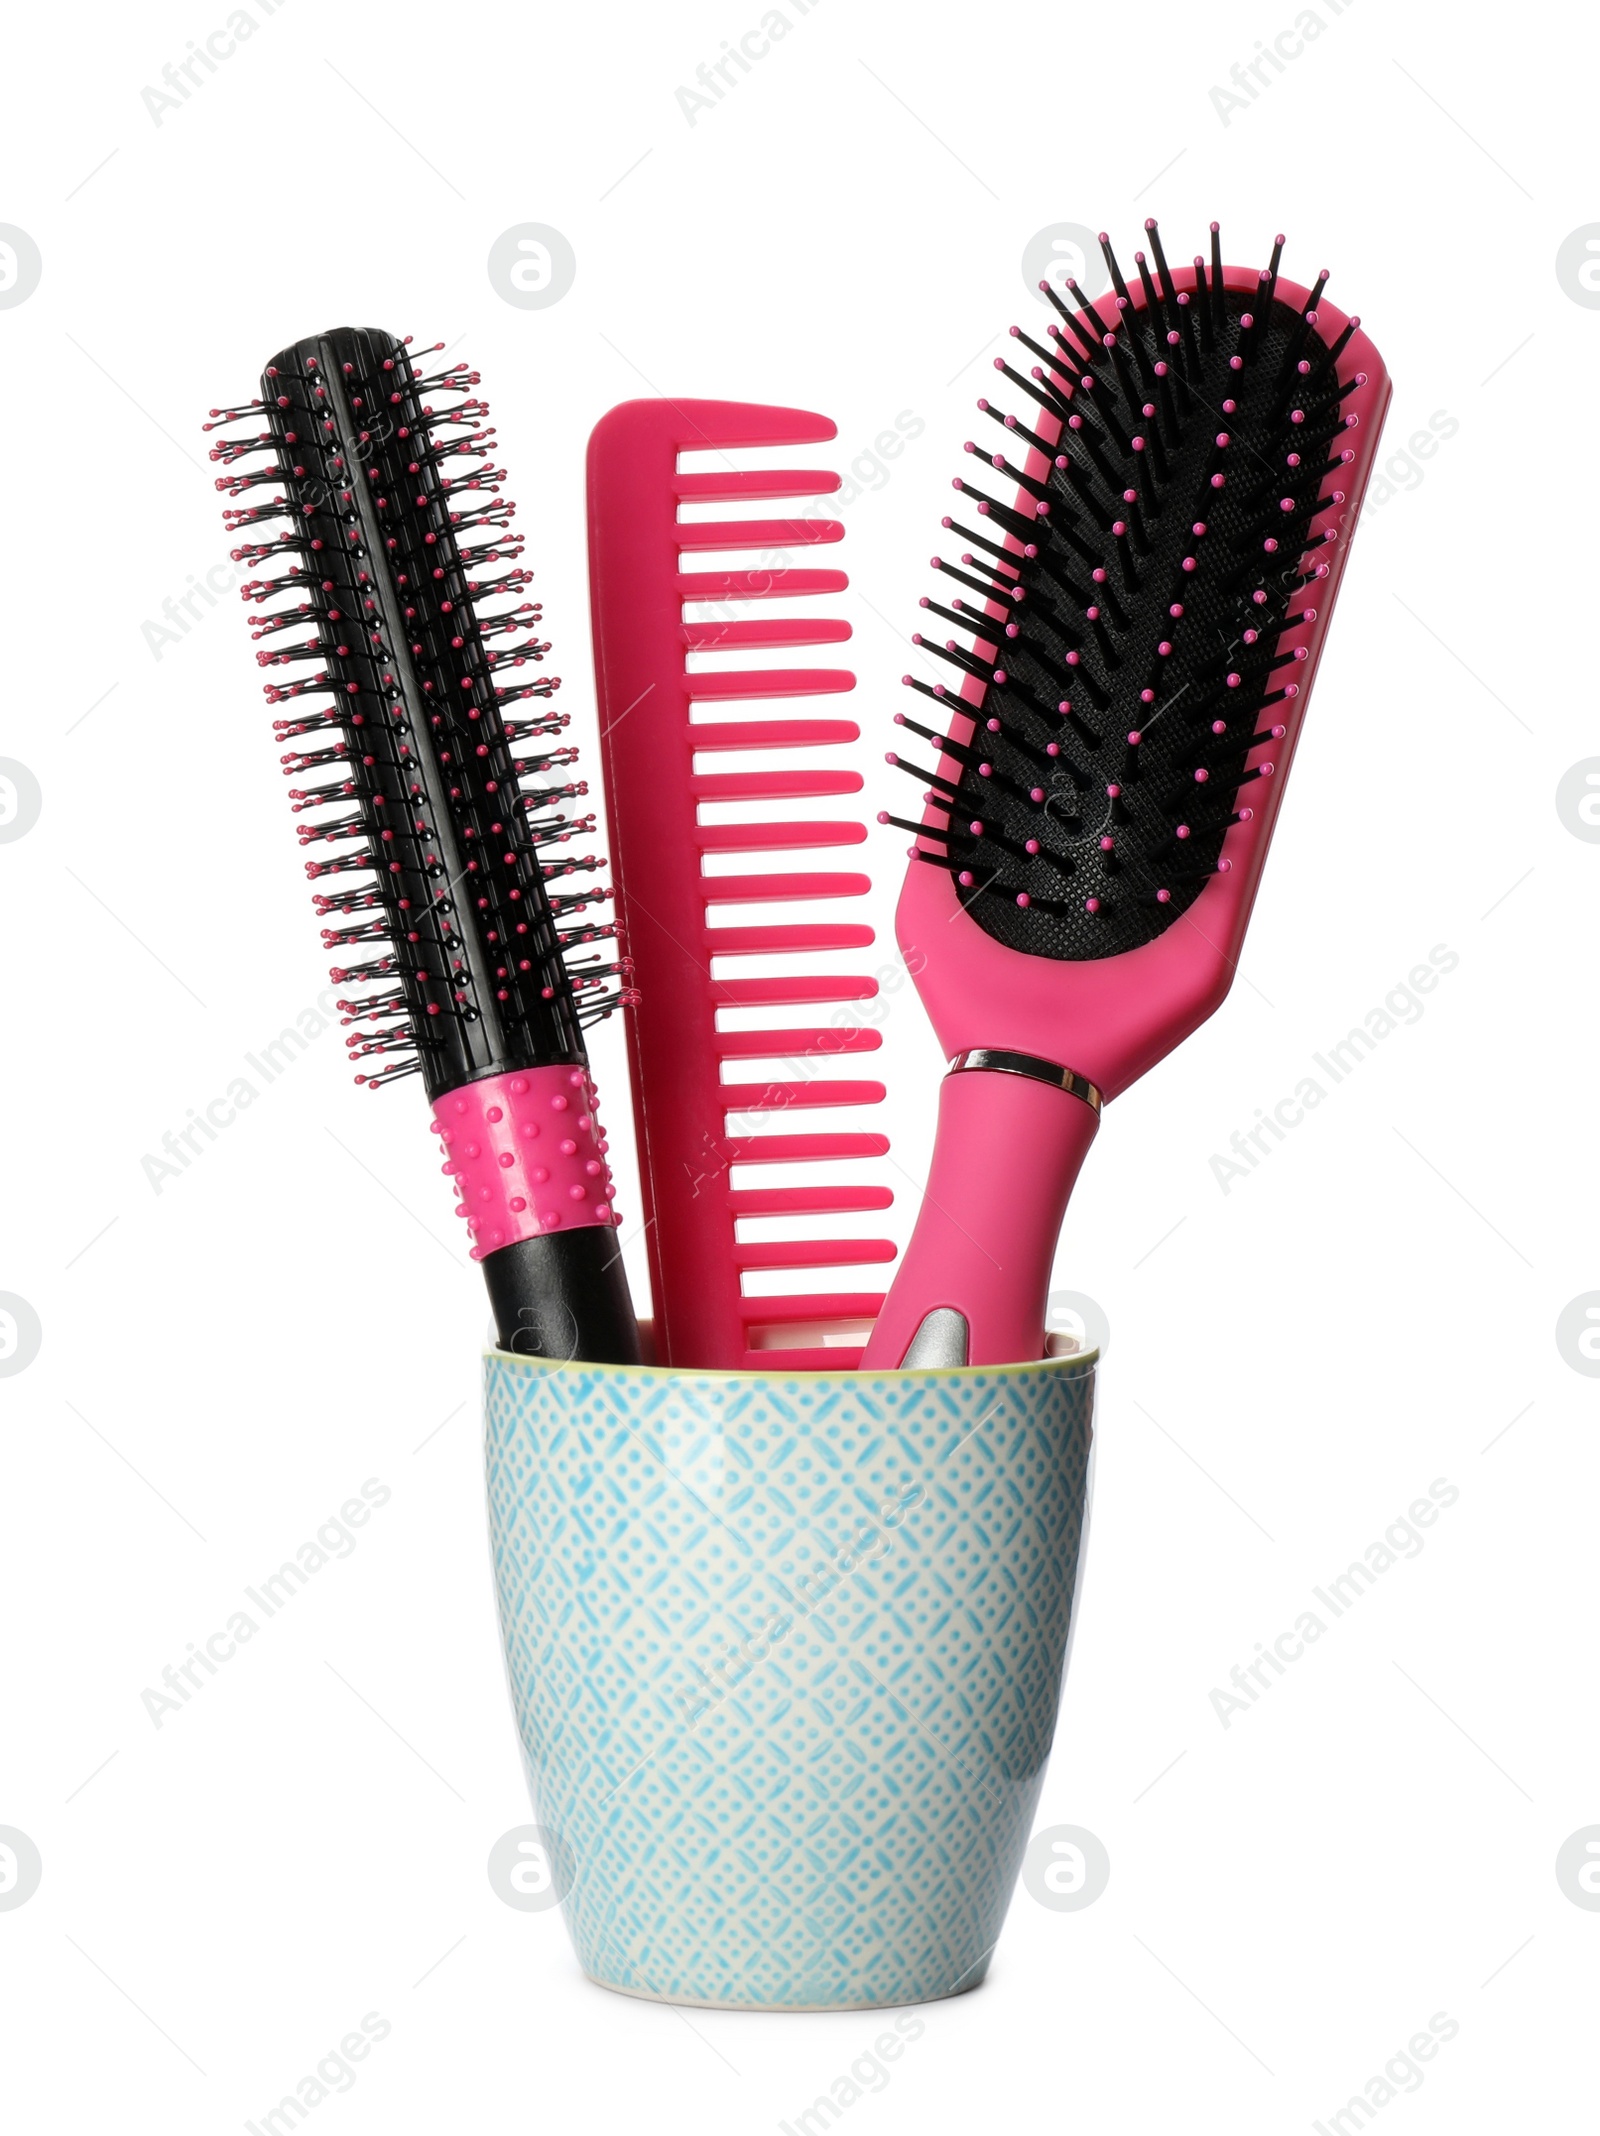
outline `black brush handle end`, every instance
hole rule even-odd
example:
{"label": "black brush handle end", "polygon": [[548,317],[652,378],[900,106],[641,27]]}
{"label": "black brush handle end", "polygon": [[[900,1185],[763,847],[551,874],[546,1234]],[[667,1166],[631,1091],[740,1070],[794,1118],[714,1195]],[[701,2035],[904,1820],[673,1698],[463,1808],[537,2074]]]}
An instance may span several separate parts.
{"label": "black brush handle end", "polygon": [[586,1224],[516,1242],[485,1255],[482,1263],[501,1350],[555,1360],[630,1365],[643,1363],[639,1333],[616,1231],[611,1225]]}

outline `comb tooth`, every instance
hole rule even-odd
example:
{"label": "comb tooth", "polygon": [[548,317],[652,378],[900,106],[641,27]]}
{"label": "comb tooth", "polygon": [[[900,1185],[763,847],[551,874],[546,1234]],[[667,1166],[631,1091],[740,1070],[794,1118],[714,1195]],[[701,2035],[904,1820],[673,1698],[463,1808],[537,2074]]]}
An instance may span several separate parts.
{"label": "comb tooth", "polygon": [[848,587],[848,575],[836,569],[775,568],[771,570],[739,571],[735,570],[676,574],[674,590],[683,601],[697,602],[731,598],[746,599],[783,598],[844,592]]}
{"label": "comb tooth", "polygon": [[[785,1297],[745,1297],[740,1302],[741,1315],[747,1324],[785,1324],[819,1322],[826,1320],[861,1320],[875,1318],[883,1303],[883,1294],[820,1293]],[[757,1353],[762,1362],[771,1363],[770,1355]]]}
{"label": "comb tooth", "polygon": [[892,1190],[879,1186],[827,1185],[729,1190],[728,1207],[737,1219],[777,1216],[871,1212],[891,1207],[894,1199]]}
{"label": "comb tooth", "polygon": [[775,1368],[793,1372],[813,1372],[839,1374],[853,1373],[858,1369],[864,1352],[863,1345],[774,1347],[766,1349],[746,1349],[742,1355],[740,1368],[748,1372],[771,1373]]}
{"label": "comb tooth", "polygon": [[897,1250],[893,1242],[873,1239],[825,1240],[736,1242],[734,1248],[735,1265],[746,1270],[818,1267],[849,1267],[882,1263],[893,1260]]}
{"label": "comb tooth", "polygon": [[792,1135],[767,1135],[727,1138],[724,1145],[728,1162],[735,1165],[768,1162],[818,1162],[878,1157],[888,1154],[888,1137],[873,1133],[812,1133]]}
{"label": "comb tooth", "polygon": [[680,473],[672,478],[671,491],[679,500],[728,501],[748,497],[807,497],[831,494],[843,487],[840,475],[830,471],[803,469],[767,469]]}
{"label": "comb tooth", "polygon": [[805,950],[813,951],[870,947],[876,939],[874,930],[868,926],[838,923],[809,925],[707,928],[702,938],[714,955],[763,955]]}
{"label": "comb tooth", "polygon": [[879,1050],[882,1044],[881,1033],[872,1027],[849,1028],[827,1026],[773,1031],[718,1032],[714,1035],[713,1046],[721,1058],[765,1058],[790,1059]]}
{"label": "comb tooth", "polygon": [[850,744],[860,738],[860,727],[853,722],[829,720],[772,721],[694,723],[689,731],[695,750],[781,748]]}
{"label": "comb tooth", "polygon": [[871,1081],[815,1081],[742,1084],[723,1083],[719,1092],[725,1112],[784,1112],[792,1109],[843,1108],[881,1103],[887,1094],[883,1084]]}
{"label": "comb tooth", "polygon": [[691,651],[772,649],[792,645],[844,642],[852,637],[852,628],[846,621],[830,618],[730,620],[682,625],[685,648]]}
{"label": "comb tooth", "polygon": [[[751,979],[723,979],[712,982],[711,993],[714,1006],[739,1007],[797,1006],[875,998],[879,991],[878,980],[862,975],[797,975]],[[871,1154],[867,1152],[847,1152],[843,1154]]]}
{"label": "comb tooth", "polygon": [[810,821],[768,824],[700,826],[693,831],[693,842],[703,851],[744,851],[814,849],[859,844],[866,840],[866,828],[859,823]]}
{"label": "comb tooth", "polygon": [[794,770],[773,770],[745,773],[715,773],[692,776],[688,789],[702,802],[728,802],[775,799],[835,797],[862,791],[863,779],[859,773],[818,769],[810,771]]}
{"label": "comb tooth", "polygon": [[818,899],[866,895],[872,887],[870,878],[864,874],[819,872],[810,874],[773,873],[769,874],[705,876],[702,880],[702,895],[706,904]]}
{"label": "comb tooth", "polygon": [[856,686],[852,671],[828,669],[774,669],[746,671],[696,671],[683,678],[692,701],[711,702],[723,699],[764,699],[847,693]]}
{"label": "comb tooth", "polygon": [[844,528],[838,521],[802,519],[762,520],[748,519],[731,521],[677,522],[674,535],[679,551],[726,550],[751,547],[782,550],[790,547],[835,543],[843,538]]}

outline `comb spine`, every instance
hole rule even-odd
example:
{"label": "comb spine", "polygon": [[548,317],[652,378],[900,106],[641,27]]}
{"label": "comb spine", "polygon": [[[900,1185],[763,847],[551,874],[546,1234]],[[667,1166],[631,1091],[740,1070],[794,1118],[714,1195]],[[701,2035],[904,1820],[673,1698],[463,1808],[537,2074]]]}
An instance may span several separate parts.
{"label": "comb spine", "polygon": [[[698,1062],[710,1062],[715,1010],[707,998],[703,908],[697,892],[699,831],[691,785],[690,695],[683,648],[676,496],[677,448],[647,402],[632,402],[610,412],[591,437],[587,469],[592,631],[619,936],[638,973],[648,974],[635,1007],[625,1016],[658,1356],[666,1362],[732,1360],[745,1349],[736,1288],[713,1280],[733,1237],[723,1198],[727,1170],[720,1132],[697,1145],[685,1103],[654,1103],[657,1066],[672,1060],[692,1079]],[[669,1274],[674,1262],[702,1271],[697,1286],[679,1286]],[[692,877],[681,857],[694,855]]]}

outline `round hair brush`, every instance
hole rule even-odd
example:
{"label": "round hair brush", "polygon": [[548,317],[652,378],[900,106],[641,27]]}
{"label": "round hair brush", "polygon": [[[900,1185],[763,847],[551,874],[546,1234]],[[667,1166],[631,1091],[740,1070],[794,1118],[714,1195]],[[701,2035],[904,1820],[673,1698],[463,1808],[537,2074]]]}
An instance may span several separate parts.
{"label": "round hair brush", "polygon": [[953,590],[922,607],[951,630],[913,640],[952,673],[938,684],[905,677],[932,709],[899,722],[938,753],[933,770],[904,764],[925,789],[922,821],[883,817],[917,834],[896,932],[948,1060],[931,1174],[914,1235],[864,1356],[867,1366],[991,1364],[1040,1356],[1051,1263],[1067,1201],[1105,1103],[1149,1069],[1221,1005],[1234,972],[1389,397],[1388,373],[1358,323],[1324,302],[1325,273],[1310,291],[1280,277],[1281,237],[1263,271],[1223,266],[1215,223],[1209,259],[1171,270],[1152,220],[1132,288],[1102,236],[1112,292],[1092,302],[1070,278],[1042,342],[1013,327],[1014,357],[995,360],[1019,398],[1011,413],[980,399],[985,436],[966,445],[989,487],[958,477],[964,520],[946,519],[959,555],[932,561]]}
{"label": "round hair brush", "polygon": [[261,612],[253,630],[277,722],[294,809],[336,982],[361,990],[339,1004],[368,1088],[420,1072],[476,1260],[482,1263],[502,1348],[555,1357],[629,1363],[640,1356],[582,1030],[617,1004],[620,965],[579,951],[614,932],[591,915],[608,893],[591,885],[602,860],[572,850],[595,827],[559,736],[568,719],[547,709],[558,682],[542,675],[541,608],[519,597],[529,584],[483,404],[463,363],[418,378],[407,343],[380,331],[343,328],[295,343],[267,366],[259,401],[213,413],[208,429],[253,425],[211,451],[229,469],[216,486],[237,502],[224,514],[230,531],[264,530],[232,553],[236,561],[285,566],[241,590]]}

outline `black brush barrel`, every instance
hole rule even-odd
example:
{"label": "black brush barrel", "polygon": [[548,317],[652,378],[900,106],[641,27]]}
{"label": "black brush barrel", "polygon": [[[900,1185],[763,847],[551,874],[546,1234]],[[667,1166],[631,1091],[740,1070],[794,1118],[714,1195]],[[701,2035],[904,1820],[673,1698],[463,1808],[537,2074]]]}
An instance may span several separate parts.
{"label": "black brush barrel", "polygon": [[528,1239],[485,1255],[482,1264],[501,1350],[563,1362],[575,1360],[625,1365],[642,1363],[639,1335],[615,1229],[601,1225],[587,1225],[567,1231]]}

